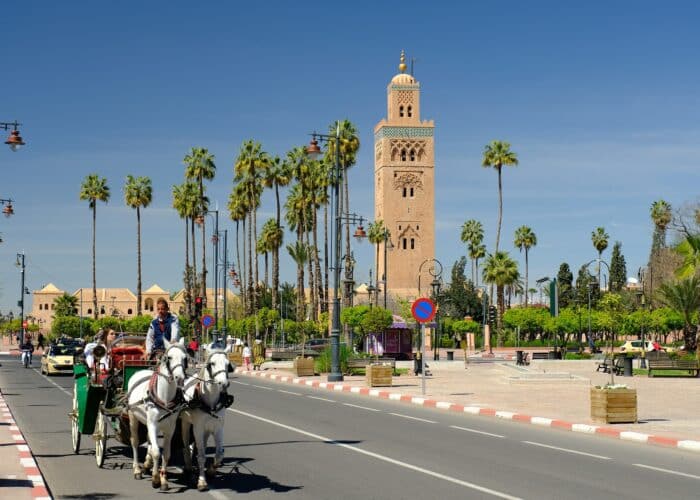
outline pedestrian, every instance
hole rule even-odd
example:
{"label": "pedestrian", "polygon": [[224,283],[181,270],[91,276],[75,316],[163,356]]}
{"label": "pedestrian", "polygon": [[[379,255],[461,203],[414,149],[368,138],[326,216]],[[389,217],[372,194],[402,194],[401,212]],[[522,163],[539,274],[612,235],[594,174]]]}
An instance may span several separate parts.
{"label": "pedestrian", "polygon": [[244,344],[242,356],[243,354],[244,364],[245,366],[247,371],[250,371],[251,361],[251,357],[252,353],[250,348],[247,343]]}
{"label": "pedestrian", "polygon": [[42,353],[44,350],[44,337],[42,333],[40,331],[37,338],[37,349],[40,348],[42,349]]}

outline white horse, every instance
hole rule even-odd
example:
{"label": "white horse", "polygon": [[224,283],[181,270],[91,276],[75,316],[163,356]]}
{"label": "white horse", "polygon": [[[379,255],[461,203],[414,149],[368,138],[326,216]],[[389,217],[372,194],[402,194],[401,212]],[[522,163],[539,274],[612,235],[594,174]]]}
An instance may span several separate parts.
{"label": "white horse", "polygon": [[188,378],[185,383],[184,392],[185,399],[189,404],[189,408],[181,411],[181,427],[184,446],[183,455],[186,471],[192,471],[191,449],[187,444],[190,440],[190,426],[192,426],[197,453],[199,472],[197,487],[199,491],[206,491],[208,487],[205,475],[206,447],[209,437],[213,435],[215,440],[215,458],[211,467],[206,473],[213,475],[216,469],[222,464],[224,452],[223,441],[225,410],[232,402],[233,398],[226,393],[229,384],[228,375],[229,362],[227,353],[221,349],[209,349],[206,356],[206,360],[196,375]]}
{"label": "white horse", "polygon": [[[151,485],[164,491],[168,489],[166,469],[171,449],[171,440],[174,433],[180,407],[177,397],[178,389],[182,387],[186,376],[185,371],[188,357],[183,338],[178,342],[171,343],[164,339],[165,351],[162,356],[157,370],[141,370],[131,377],[128,384],[128,410],[133,456],[133,472],[135,479],[141,479],[142,473],[138,461],[138,427],[140,422],[147,426],[149,444],[144,468],[148,469],[150,463],[153,469]],[[163,434],[162,466],[158,469],[161,454],[157,439],[159,431]]]}

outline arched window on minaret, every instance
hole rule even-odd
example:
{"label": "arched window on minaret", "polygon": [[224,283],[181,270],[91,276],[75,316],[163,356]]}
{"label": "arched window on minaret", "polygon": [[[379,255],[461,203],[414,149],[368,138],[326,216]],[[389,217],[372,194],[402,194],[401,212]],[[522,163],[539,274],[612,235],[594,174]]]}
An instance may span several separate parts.
{"label": "arched window on minaret", "polygon": [[414,196],[414,188],[412,187],[410,187],[410,193],[409,195],[412,199]]}
{"label": "arched window on minaret", "polygon": [[407,108],[407,115],[408,117],[412,117],[412,107],[410,104]]}
{"label": "arched window on minaret", "polygon": [[404,250],[407,248],[407,238],[403,238],[402,246]]}
{"label": "arched window on minaret", "polygon": [[416,156],[415,149],[411,149],[409,154],[409,158],[411,162],[414,162],[416,158]]}
{"label": "arched window on minaret", "polygon": [[405,187],[403,187],[402,193],[404,198],[407,197],[407,188]]}
{"label": "arched window on minaret", "polygon": [[416,239],[412,238],[410,240],[410,247],[412,250],[415,249],[415,240]]}
{"label": "arched window on minaret", "polygon": [[407,154],[406,153],[406,149],[404,148],[402,149],[401,150],[401,161],[405,162]]}
{"label": "arched window on minaret", "polygon": [[399,115],[400,117],[404,117],[404,107],[402,104],[399,108]]}

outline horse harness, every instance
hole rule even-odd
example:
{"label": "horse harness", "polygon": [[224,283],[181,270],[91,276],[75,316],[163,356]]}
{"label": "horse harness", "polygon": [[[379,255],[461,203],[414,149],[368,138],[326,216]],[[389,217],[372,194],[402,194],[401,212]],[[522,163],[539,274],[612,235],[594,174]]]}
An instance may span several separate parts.
{"label": "horse harness", "polygon": [[[225,389],[219,393],[219,398],[214,407],[209,407],[202,398],[201,383],[212,383],[217,375],[224,373],[228,376],[228,369],[212,372],[212,366],[208,359],[217,354],[226,356],[226,352],[213,352],[207,357],[206,367],[202,367],[197,377],[198,382],[194,390],[194,394],[192,399],[188,404],[189,409],[199,409],[208,413],[218,419],[217,413],[224,408],[230,407],[234,401],[234,396],[228,394]],[[203,378],[205,368],[209,374],[209,381]]]}

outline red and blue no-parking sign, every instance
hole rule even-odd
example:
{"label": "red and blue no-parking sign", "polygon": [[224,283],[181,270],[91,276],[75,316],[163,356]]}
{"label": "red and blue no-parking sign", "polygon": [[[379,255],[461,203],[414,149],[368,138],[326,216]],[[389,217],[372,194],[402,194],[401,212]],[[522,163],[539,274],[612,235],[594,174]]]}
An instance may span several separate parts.
{"label": "red and blue no-parking sign", "polygon": [[202,316],[201,321],[202,325],[206,328],[213,326],[214,322],[214,318],[212,315],[206,314]]}
{"label": "red and blue no-parking sign", "polygon": [[411,310],[412,310],[412,314],[416,321],[420,323],[426,323],[431,321],[434,317],[436,313],[436,306],[430,299],[426,298],[419,298],[413,302]]}

